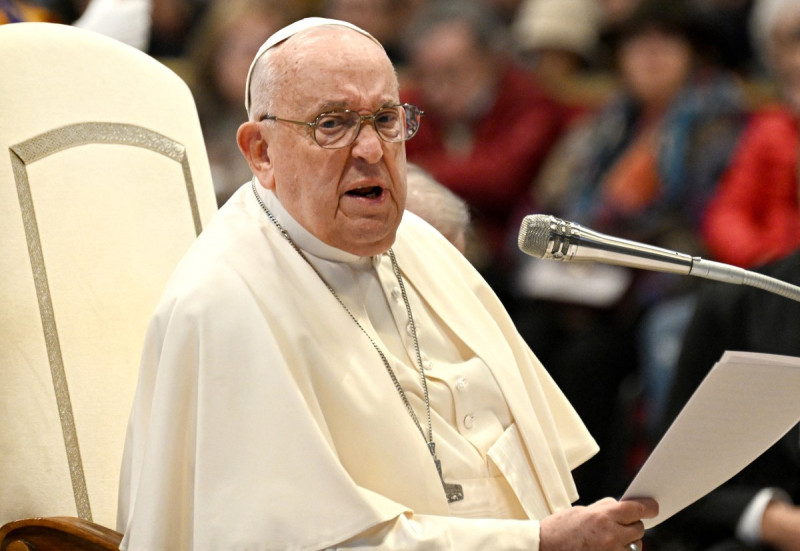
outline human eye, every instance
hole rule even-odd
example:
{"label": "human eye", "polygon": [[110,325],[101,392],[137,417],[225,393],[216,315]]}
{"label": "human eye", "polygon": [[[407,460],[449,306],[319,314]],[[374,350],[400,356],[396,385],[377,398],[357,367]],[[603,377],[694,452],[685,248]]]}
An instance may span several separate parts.
{"label": "human eye", "polygon": [[332,135],[341,132],[351,125],[352,125],[352,114],[348,111],[341,111],[339,112],[335,112],[323,113],[317,118],[316,123],[317,131],[328,135]]}
{"label": "human eye", "polygon": [[386,108],[377,112],[375,116],[375,123],[384,128],[395,128],[400,118],[398,108]]}

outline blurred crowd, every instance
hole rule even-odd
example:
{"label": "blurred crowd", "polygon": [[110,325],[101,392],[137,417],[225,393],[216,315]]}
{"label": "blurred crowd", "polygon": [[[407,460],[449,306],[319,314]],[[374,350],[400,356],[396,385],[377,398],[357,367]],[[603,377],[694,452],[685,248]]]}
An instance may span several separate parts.
{"label": "blurred crowd", "polygon": [[[129,42],[171,66],[190,84],[196,98],[220,206],[251,176],[236,144],[236,130],[246,117],[243,102],[245,76],[254,54],[264,39],[288,22],[311,15],[348,20],[369,31],[383,44],[399,71],[402,99],[425,111],[419,134],[406,145],[414,176],[441,184],[468,207],[458,218],[469,222],[469,232],[458,235],[459,247],[491,284],[514,317],[519,329],[579,412],[604,450],[576,473],[582,503],[621,492],[686,396],[686,386],[674,393],[674,381],[711,367],[697,362],[699,331],[724,333],[741,318],[719,318],[711,328],[698,322],[705,293],[701,283],[686,277],[607,266],[564,264],[531,258],[520,253],[516,244],[521,220],[527,213],[551,213],[601,232],[755,270],[790,257],[800,246],[800,185],[798,178],[800,102],[800,0],[292,0],[0,0],[0,22],[42,20],[87,26]],[[677,538],[664,537],[650,546],[676,550],[707,548],[677,528]],[[780,323],[783,307],[777,305],[766,323]],[[784,489],[797,500],[798,459],[793,488]],[[798,269],[779,273],[798,283]],[[774,349],[800,355],[795,344]],[[129,11],[122,20],[109,16],[123,7]]]}

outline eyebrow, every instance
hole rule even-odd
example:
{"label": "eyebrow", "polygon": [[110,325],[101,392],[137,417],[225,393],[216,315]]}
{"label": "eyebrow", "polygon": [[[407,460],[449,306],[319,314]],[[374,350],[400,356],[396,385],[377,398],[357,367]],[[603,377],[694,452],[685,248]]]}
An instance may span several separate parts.
{"label": "eyebrow", "polygon": [[346,109],[347,107],[347,102],[343,101],[327,101],[317,106],[318,112],[320,113],[333,110]]}
{"label": "eyebrow", "polygon": [[[348,101],[329,101],[319,105],[318,108],[317,114],[319,114],[331,111],[338,110],[350,109]],[[399,104],[400,100],[395,98],[384,100],[378,109]]]}

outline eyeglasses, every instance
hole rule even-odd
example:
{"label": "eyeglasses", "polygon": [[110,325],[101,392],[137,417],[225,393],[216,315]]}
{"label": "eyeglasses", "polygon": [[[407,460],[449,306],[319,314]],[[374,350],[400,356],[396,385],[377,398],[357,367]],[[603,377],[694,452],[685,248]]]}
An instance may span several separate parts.
{"label": "eyeglasses", "polygon": [[271,120],[305,126],[311,129],[314,141],[322,148],[331,149],[337,149],[347,147],[353,143],[357,137],[364,122],[371,122],[380,138],[385,141],[390,143],[407,141],[415,135],[419,127],[423,111],[411,104],[400,104],[380,108],[371,115],[361,115],[357,112],[348,109],[331,111],[319,114],[312,122],[290,120],[271,115],[262,116],[260,121]]}

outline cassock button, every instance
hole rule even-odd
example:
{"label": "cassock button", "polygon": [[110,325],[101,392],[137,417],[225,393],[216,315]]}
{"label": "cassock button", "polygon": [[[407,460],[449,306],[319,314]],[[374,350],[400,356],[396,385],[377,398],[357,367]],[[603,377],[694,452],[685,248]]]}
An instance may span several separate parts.
{"label": "cassock button", "polygon": [[466,429],[470,429],[473,427],[474,421],[474,416],[471,414],[469,414],[464,417],[463,424]]}
{"label": "cassock button", "polygon": [[456,382],[456,389],[461,392],[463,392],[467,389],[468,385],[468,380],[464,377],[460,377]]}
{"label": "cassock button", "polygon": [[430,370],[432,367],[432,362],[428,359],[423,357],[422,364],[423,369],[428,370]]}
{"label": "cassock button", "polygon": [[414,336],[414,327],[411,322],[409,322],[406,327],[407,334],[412,337]]}
{"label": "cassock button", "polygon": [[399,286],[395,286],[391,291],[391,295],[394,299],[399,301],[402,297],[402,295],[401,290]]}

